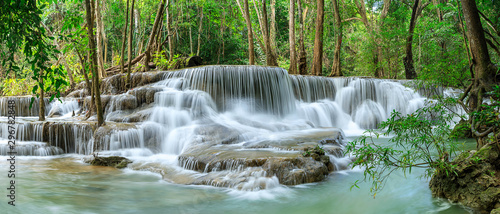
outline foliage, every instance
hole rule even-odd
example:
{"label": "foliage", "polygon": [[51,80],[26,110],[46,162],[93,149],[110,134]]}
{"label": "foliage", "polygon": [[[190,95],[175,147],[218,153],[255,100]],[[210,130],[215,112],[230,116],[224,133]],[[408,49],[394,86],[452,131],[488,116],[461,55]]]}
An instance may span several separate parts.
{"label": "foliage", "polygon": [[[38,96],[37,92],[38,88],[42,88],[46,91],[52,90],[56,92],[51,98],[51,101],[55,96],[59,97],[59,88],[63,85],[67,84],[59,66],[49,66],[48,63],[59,52],[52,43],[54,37],[48,36],[47,31],[43,26],[41,17],[43,10],[49,3],[44,1],[2,1],[0,4],[0,22],[3,23],[0,27],[0,39],[5,42],[6,49],[1,49],[2,62],[1,63],[2,67],[7,67],[6,71],[11,72],[18,73],[24,69],[18,66],[15,54],[21,52],[32,73],[32,79],[39,83],[33,87],[31,91]],[[44,85],[44,80],[49,82]]]}
{"label": "foliage", "polygon": [[493,142],[500,132],[499,128],[500,126],[500,86],[497,85],[492,88],[494,89],[486,94],[490,96],[489,103],[483,103],[479,111],[475,111],[471,112],[472,124],[476,127],[473,127],[477,130],[483,129],[491,129],[493,134],[491,136]]}
{"label": "foliage", "polygon": [[29,78],[28,79],[22,78],[5,78],[0,84],[1,96],[5,96],[28,95],[26,88],[33,88],[36,83],[36,82]]}
{"label": "foliage", "polygon": [[454,115],[447,110],[452,105],[453,99],[446,102],[429,102],[426,107],[422,108],[411,114],[403,115],[401,113],[394,111],[389,119],[381,124],[379,128],[387,129],[384,135],[395,135],[389,141],[389,145],[380,145],[373,142],[373,136],[379,137],[379,134],[372,130],[367,131],[369,135],[365,135],[354,141],[349,143],[346,150],[358,158],[352,163],[352,167],[360,166],[364,168],[364,180],[372,180],[372,186],[370,190],[375,193],[381,190],[384,186],[387,177],[395,170],[400,170],[404,173],[411,173],[412,168],[416,167],[425,168],[426,172],[424,176],[431,176],[435,170],[442,171],[448,174],[453,172],[454,165],[450,161],[457,150],[457,144],[451,136],[450,124]]}

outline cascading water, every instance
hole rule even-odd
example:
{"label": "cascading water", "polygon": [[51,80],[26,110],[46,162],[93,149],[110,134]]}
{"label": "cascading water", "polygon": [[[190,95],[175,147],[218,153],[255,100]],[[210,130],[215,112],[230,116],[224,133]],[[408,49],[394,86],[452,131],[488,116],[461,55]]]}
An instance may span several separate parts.
{"label": "cascading water", "polygon": [[[79,109],[78,97],[50,105],[55,117],[53,123],[27,123],[18,125],[18,135],[31,137],[19,137],[24,141],[51,141],[46,144],[34,144],[23,153],[27,155],[58,154],[63,153],[92,154],[95,143],[99,144],[100,154],[127,156],[138,161],[132,168],[139,169],[159,168],[163,172],[164,179],[187,184],[204,184],[248,190],[267,188],[282,184],[297,184],[317,181],[329,171],[327,163],[334,162],[333,169],[344,169],[350,160],[340,158],[343,135],[356,135],[369,128],[376,128],[380,122],[386,120],[393,110],[409,113],[424,105],[424,98],[414,91],[394,81],[362,78],[334,78],[288,75],[286,70],[275,67],[245,66],[206,66],[163,73],[163,80],[131,90],[123,94],[111,96],[106,103],[105,112],[108,128],[100,128],[94,137],[91,124],[75,124],[69,115]],[[302,150],[319,144],[332,153],[321,161],[302,157]],[[317,143],[324,138],[336,138],[335,143]],[[38,146],[52,152],[37,152]],[[34,126],[28,131],[23,131],[23,126]],[[5,139],[5,134],[0,131],[0,137]],[[318,170],[308,171],[311,167]],[[200,171],[193,174],[191,170]]]}

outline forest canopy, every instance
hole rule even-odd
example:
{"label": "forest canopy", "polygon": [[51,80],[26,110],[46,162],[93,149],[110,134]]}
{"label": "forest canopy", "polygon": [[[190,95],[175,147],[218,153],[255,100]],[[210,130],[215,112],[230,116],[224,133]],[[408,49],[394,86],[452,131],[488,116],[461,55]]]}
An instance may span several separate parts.
{"label": "forest canopy", "polygon": [[[470,77],[471,54],[461,2],[456,0],[405,0],[401,1],[381,0],[334,0],[330,1],[296,0],[227,0],[223,1],[207,0],[91,0],[92,18],[95,22],[94,26],[97,60],[97,72],[101,78],[120,72],[175,68],[178,60],[194,56],[200,56],[204,64],[269,65],[279,66],[297,74],[331,76],[368,76],[397,79],[414,78],[432,81],[448,86],[466,88]],[[0,95],[28,95],[34,93],[41,77],[45,80],[45,89],[51,96],[72,87],[85,79],[83,71],[89,60],[87,23],[85,19],[85,0],[44,0],[30,1],[1,1],[1,20],[3,25],[0,29],[2,35],[0,74]],[[500,29],[500,2],[476,0],[492,63],[499,65]]]}

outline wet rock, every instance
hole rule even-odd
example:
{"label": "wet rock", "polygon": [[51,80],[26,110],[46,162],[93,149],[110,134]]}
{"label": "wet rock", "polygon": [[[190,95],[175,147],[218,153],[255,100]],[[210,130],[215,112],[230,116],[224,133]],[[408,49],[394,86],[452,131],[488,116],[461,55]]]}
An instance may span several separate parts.
{"label": "wet rock", "polygon": [[[125,92],[129,89],[126,86],[126,74],[117,74],[110,77],[106,78],[102,80],[100,89],[102,94],[116,94]],[[155,71],[153,72],[137,72],[131,74],[131,88],[134,88],[152,83],[157,82],[162,80],[168,71]]]}
{"label": "wet rock", "polygon": [[[202,177],[203,179],[195,179],[192,184],[200,184],[220,186],[233,186],[248,180],[248,176],[241,175],[237,177],[237,181],[228,181],[219,176],[229,176],[230,173],[253,171],[265,172],[264,177],[269,178],[276,177],[279,183],[287,185],[294,185],[321,181],[327,175],[335,169],[326,151],[319,147],[319,139],[312,142],[303,142],[304,139],[310,138],[314,139],[319,136],[332,139],[332,130],[321,129],[319,133],[302,133],[303,135],[298,134],[292,138],[280,141],[279,140],[254,143],[248,143],[243,145],[237,144],[239,137],[239,133],[228,127],[213,124],[211,125],[203,126],[195,131],[200,137],[196,138],[193,142],[188,143],[189,147],[178,157],[179,165],[187,169],[210,174]],[[340,146],[330,145],[333,144],[342,144],[330,142],[324,145],[329,147],[329,151],[341,150]],[[311,151],[309,156],[303,156],[304,151]]]}
{"label": "wet rock", "polygon": [[447,198],[455,202],[459,202],[467,206],[478,209],[482,212],[489,212],[500,207],[500,153],[496,145],[487,145],[476,152],[465,152],[458,156],[452,163],[456,165],[455,172],[446,173],[442,170],[435,173],[432,178],[429,185],[431,189],[433,196]]}
{"label": "wet rock", "polygon": [[[113,96],[105,95],[101,95],[101,105],[103,109],[107,109],[106,108],[112,97]],[[83,107],[85,111],[87,111],[91,109],[91,98],[92,97],[88,96],[84,98],[84,100]]]}
{"label": "wet rock", "polygon": [[164,90],[160,88],[150,87],[139,87],[141,88],[134,89],[128,92],[131,94],[135,96],[137,100],[137,105],[140,106],[144,104],[149,104],[154,102],[155,100],[155,94],[158,92]]}
{"label": "wet rock", "polygon": [[114,167],[120,169],[127,167],[128,164],[132,163],[132,161],[126,158],[118,156],[111,156],[107,157],[96,157],[87,162],[88,163],[94,166],[107,166]]}
{"label": "wet rock", "polygon": [[106,120],[108,121],[129,123],[142,122],[147,121],[150,116],[152,112],[152,106],[147,105],[144,108],[136,109],[133,111],[114,111],[106,115]]}

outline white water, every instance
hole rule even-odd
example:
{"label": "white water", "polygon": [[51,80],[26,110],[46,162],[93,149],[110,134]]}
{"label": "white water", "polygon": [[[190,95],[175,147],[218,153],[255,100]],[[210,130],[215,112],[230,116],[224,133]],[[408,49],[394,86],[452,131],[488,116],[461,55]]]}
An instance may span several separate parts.
{"label": "white water", "polygon": [[[298,151],[283,149],[290,142],[308,139],[339,131],[346,137],[360,136],[366,129],[377,128],[379,123],[387,119],[393,110],[406,114],[411,113],[424,105],[425,99],[412,89],[405,87],[397,81],[359,78],[332,78],[288,75],[286,71],[280,68],[249,66],[207,66],[165,73],[165,80],[146,86],[155,89],[153,106],[141,105],[136,96],[136,89],[120,95],[113,95],[105,110],[107,123],[112,124],[111,120],[141,111],[149,115],[146,121],[128,124],[126,128],[115,129],[102,138],[99,154],[124,156],[134,161],[134,172],[127,168],[126,173],[135,173],[139,170],[151,170],[169,183],[186,184],[201,178],[207,181],[204,185],[229,187],[226,194],[238,200],[280,200],[290,194],[293,201],[302,188],[313,189],[320,194],[327,194],[312,185],[300,185],[291,189],[280,184],[276,176],[269,175],[260,167],[244,167],[239,160],[229,161],[208,167],[202,172],[192,171],[198,163],[193,160],[179,160],[179,155],[205,144],[222,145],[235,151],[265,151],[273,153],[298,153]],[[91,125],[75,123],[72,114],[80,109],[78,102],[69,99],[61,103],[52,103],[48,112],[57,110],[61,116],[56,118],[48,125],[27,120],[17,124],[18,139],[22,141],[18,148],[23,151],[20,155],[42,156],[69,153],[88,155],[92,153],[94,143]],[[331,154],[330,159],[338,171],[333,177],[349,176],[360,172],[347,169],[351,158]],[[1,123],[0,138],[7,139],[7,123]],[[7,153],[6,141],[0,140],[0,155]],[[50,146],[43,142],[43,129],[49,132]],[[22,110],[26,105],[24,101],[19,103]]]}

